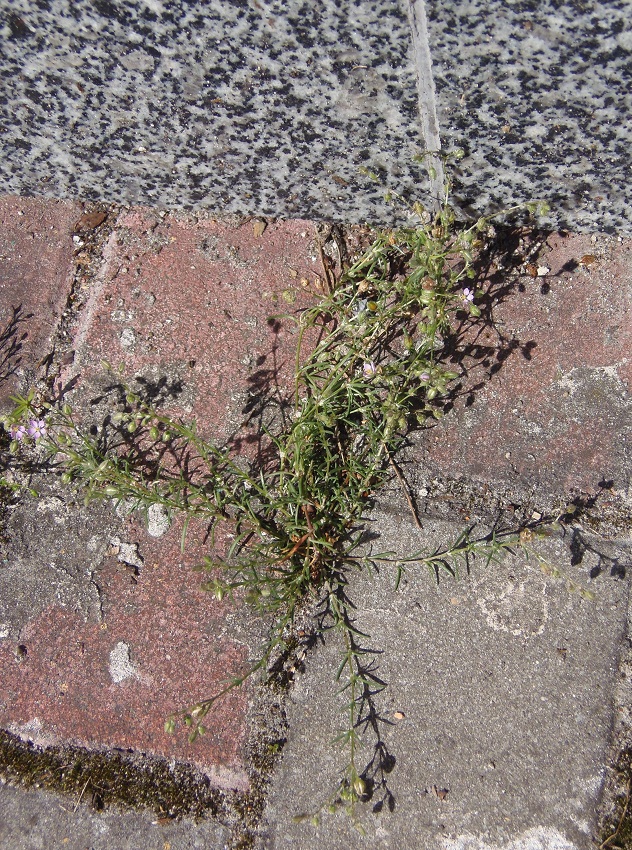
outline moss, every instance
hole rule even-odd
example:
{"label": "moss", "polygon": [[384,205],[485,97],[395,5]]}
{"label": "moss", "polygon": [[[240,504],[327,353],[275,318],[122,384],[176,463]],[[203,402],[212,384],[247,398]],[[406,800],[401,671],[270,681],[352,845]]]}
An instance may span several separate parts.
{"label": "moss", "polygon": [[163,760],[143,757],[142,761],[132,753],[120,751],[92,752],[76,747],[59,747],[39,748],[5,731],[0,729],[0,775],[7,781],[20,786],[42,788],[65,794],[92,805],[97,811],[113,804],[128,809],[150,809],[160,817],[177,818],[187,815],[197,818],[212,816],[224,820],[230,808],[229,795],[211,787],[208,780],[185,765],[170,766]]}
{"label": "moss", "polygon": [[616,795],[614,810],[602,826],[599,847],[605,850],[632,850],[632,801],[630,797],[632,790],[632,748],[628,747],[620,753],[615,764],[618,791]]}

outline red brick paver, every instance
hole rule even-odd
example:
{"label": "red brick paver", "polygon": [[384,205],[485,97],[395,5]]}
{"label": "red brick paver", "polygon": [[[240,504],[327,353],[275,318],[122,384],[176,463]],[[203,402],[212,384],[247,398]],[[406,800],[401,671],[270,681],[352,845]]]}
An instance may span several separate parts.
{"label": "red brick paver", "polygon": [[80,213],[80,207],[77,203],[42,201],[27,198],[5,197],[0,199],[0,409],[4,411],[10,408],[9,397],[18,390],[25,377],[25,370],[33,370],[49,350],[50,340],[65,306],[72,284],[73,227]]}
{"label": "red brick paver", "polygon": [[[426,435],[420,461],[440,476],[476,479],[491,486],[507,486],[521,490],[533,488],[560,495],[576,492],[595,493],[601,482],[612,482],[614,488],[625,494],[629,487],[631,425],[629,392],[632,382],[632,241],[598,235],[594,237],[553,234],[537,264],[548,272],[540,277],[523,277],[494,311],[496,330],[488,329],[476,342],[490,348],[486,358],[481,357],[468,378],[469,386],[479,385],[467,402],[465,393],[457,402],[454,411]],[[498,359],[495,352],[503,347],[507,357]],[[500,347],[498,331],[505,339]]]}
{"label": "red brick paver", "polygon": [[99,286],[94,290],[77,333],[75,363],[68,374],[90,377],[101,371],[100,360],[124,365],[127,378],[139,375],[151,383],[164,382],[173,389],[173,409],[197,418],[201,429],[226,437],[244,421],[243,410],[252,394],[284,389],[294,365],[294,322],[273,320],[274,316],[294,312],[308,297],[302,281],[313,282],[320,269],[313,256],[313,225],[300,221],[272,224],[257,238],[251,221],[236,227],[210,219],[162,218],[154,212],[137,209],[121,217],[105,251],[106,260]]}
{"label": "red brick paver", "polygon": [[[118,563],[115,544],[106,551],[94,577],[100,589],[101,622],[86,621],[77,613],[57,603],[34,615],[18,638],[27,651],[18,663],[10,641],[0,641],[0,724],[38,744],[69,742],[92,748],[125,748],[196,764],[217,786],[244,789],[249,785],[245,757],[247,690],[236,691],[217,705],[206,720],[207,733],[191,746],[183,733],[172,738],[163,731],[167,714],[213,695],[231,677],[240,674],[259,646],[262,626],[247,626],[254,614],[199,590],[200,577],[191,569],[208,550],[201,529],[190,531],[185,555],[180,552],[181,521],[159,538],[152,537],[140,526],[128,520],[119,536],[123,544],[135,546],[142,562],[134,577]],[[313,247],[314,227],[306,222],[276,223],[257,236],[252,221],[239,226],[205,219],[166,216],[138,208],[121,215],[105,247],[103,263],[74,332],[74,361],[64,367],[62,384],[75,388],[66,397],[82,408],[111,381],[100,361],[123,364],[125,377],[157,392],[173,414],[197,419],[200,431],[222,440],[232,437],[237,450],[246,450],[259,436],[253,429],[234,439],[259,396],[290,393],[296,338],[294,322],[278,317],[310,302],[319,268]]]}
{"label": "red brick paver", "polygon": [[209,733],[190,746],[184,731],[172,737],[164,733],[165,718],[170,711],[191,706],[198,699],[214,695],[232,675],[241,674],[248,660],[248,649],[228,628],[231,605],[220,603],[199,588],[199,577],[190,568],[201,561],[204,548],[191,540],[185,557],[180,552],[180,524],[159,540],[148,539],[142,527],[128,527],[127,540],[139,541],[138,551],[144,561],[136,577],[117,560],[115,545],[111,556],[104,558],[97,580],[101,588],[103,615],[100,622],[86,622],[78,613],[57,605],[50,606],[24,628],[19,639],[28,652],[18,664],[10,646],[0,648],[0,676],[3,707],[0,722],[8,730],[40,745],[73,744],[93,749],[122,748],[194,764],[219,787],[248,788],[244,748],[246,740],[245,714],[247,705],[246,690],[237,690],[217,703],[207,724]]}

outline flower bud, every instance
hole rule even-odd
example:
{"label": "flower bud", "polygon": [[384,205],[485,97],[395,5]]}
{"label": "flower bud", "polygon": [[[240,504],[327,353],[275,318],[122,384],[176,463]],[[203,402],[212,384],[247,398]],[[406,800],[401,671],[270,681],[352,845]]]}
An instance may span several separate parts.
{"label": "flower bud", "polygon": [[362,797],[366,792],[366,782],[362,778],[358,776],[353,783],[353,788],[355,792],[358,797]]}

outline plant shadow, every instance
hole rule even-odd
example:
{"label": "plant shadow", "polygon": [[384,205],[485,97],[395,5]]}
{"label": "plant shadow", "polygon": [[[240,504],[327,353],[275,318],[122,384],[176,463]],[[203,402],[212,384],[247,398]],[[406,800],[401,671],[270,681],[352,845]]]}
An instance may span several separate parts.
{"label": "plant shadow", "polygon": [[17,374],[22,361],[22,352],[23,344],[29,335],[25,327],[34,314],[25,313],[22,305],[11,307],[11,315],[5,326],[0,332],[0,384],[4,383]]}
{"label": "plant shadow", "polygon": [[495,237],[483,249],[473,264],[476,275],[474,282],[484,283],[483,293],[476,303],[480,310],[480,317],[474,317],[461,310],[457,314],[457,322],[451,332],[446,335],[442,355],[444,360],[460,372],[460,377],[453,383],[443,401],[443,413],[449,412],[460,399],[466,408],[473,405],[476,395],[493,377],[498,375],[512,357],[519,356],[530,362],[538,343],[534,339],[520,340],[515,335],[507,336],[495,319],[495,311],[517,291],[525,292],[524,284],[520,279],[520,273],[526,261],[534,258],[550,232],[521,226],[504,225],[495,227]]}

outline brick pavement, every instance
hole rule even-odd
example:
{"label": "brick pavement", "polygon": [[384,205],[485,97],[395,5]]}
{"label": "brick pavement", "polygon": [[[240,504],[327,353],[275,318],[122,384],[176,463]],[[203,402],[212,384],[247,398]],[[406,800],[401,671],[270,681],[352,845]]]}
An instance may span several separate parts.
{"label": "brick pavement", "polygon": [[[80,205],[9,198],[0,201],[1,313],[5,329],[1,398],[43,373],[42,362],[55,342],[59,382],[86,411],[110,380],[101,369],[102,358],[119,365],[178,415],[197,418],[204,433],[231,440],[241,452],[256,449],[259,420],[243,428],[262,397],[284,398],[292,371],[295,339],[292,322],[278,316],[310,302],[321,269],[314,245],[314,226],[306,221],[270,223],[264,231],[252,221],[230,223],[203,216],[168,215],[140,208],[111,212],[101,241],[88,258],[76,221],[84,212]],[[165,715],[207,694],[254,653],[265,627],[239,607],[217,602],[199,590],[192,568],[204,550],[203,530],[193,528],[185,556],[179,551],[180,526],[150,534],[137,517],[120,516],[105,505],[87,510],[54,484],[43,484],[40,502],[23,500],[9,512],[0,581],[0,726],[40,744],[67,742],[91,749],[120,748],[193,765],[221,788],[249,788],[247,748],[250,693],[234,693],[210,718],[208,735],[193,747],[162,732]],[[534,492],[541,505],[599,493],[614,505],[620,521],[630,503],[630,413],[631,243],[610,236],[551,235],[539,261],[548,272],[516,279],[493,312],[504,342],[478,340],[489,352],[473,359],[452,413],[414,445],[411,479],[432,505],[436,482],[465,481],[519,500]],[[12,334],[11,318],[21,305],[18,329]],[[108,409],[104,401],[90,406],[99,415]],[[82,277],[82,263],[91,264],[94,275]]]}
{"label": "brick pavement", "polygon": [[[58,532],[81,507],[63,506],[63,492],[51,494],[39,531],[47,545],[23,555],[24,535],[14,533],[15,548],[9,546],[3,572],[3,636],[0,645],[0,725],[38,744],[70,743],[91,749],[122,748],[194,764],[218,786],[246,790],[249,782],[245,753],[248,692],[244,689],[221,701],[207,720],[207,734],[194,745],[164,734],[165,716],[217,691],[228,678],[241,672],[261,639],[261,622],[247,628],[235,607],[199,590],[199,575],[190,570],[205,554],[204,529],[190,530],[185,555],[180,552],[181,523],[154,537],[134,518],[100,517],[84,529],[73,528],[74,547]],[[251,220],[240,226],[205,218],[172,217],[141,209],[121,212],[102,250],[102,261],[63,344],[60,386],[71,387],[65,398],[86,412],[112,378],[102,368],[101,360],[123,365],[125,377],[160,395],[172,414],[198,420],[200,431],[245,451],[258,439],[258,430],[241,428],[262,396],[284,396],[294,363],[294,324],[274,316],[310,302],[321,266],[314,248],[314,226],[304,221],[270,224],[261,235]],[[81,211],[77,205],[5,200],[3,242],[9,255],[1,289],[3,316],[21,304],[27,336],[17,359],[22,382],[38,373],[38,363],[47,352],[70,293],[74,264],[84,245],[75,225]],[[69,593],[60,601],[54,589],[60,569],[72,574],[72,590],[82,594],[91,582],[99,597],[91,606],[79,606]],[[13,510],[9,528],[25,527],[35,504],[29,500]],[[49,593],[35,597],[23,574],[32,570],[52,585]],[[9,603],[21,585],[19,611]],[[16,662],[16,644],[26,653]]]}

